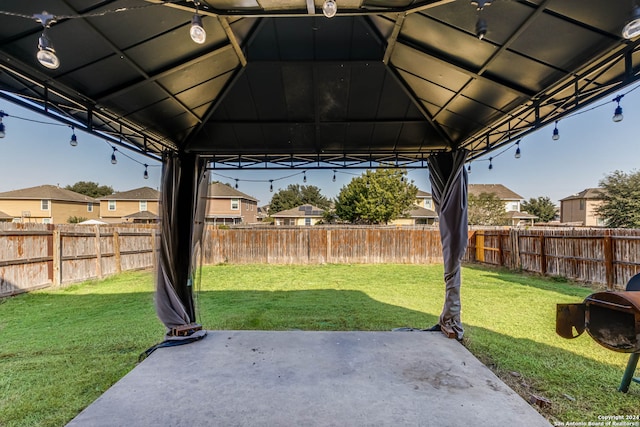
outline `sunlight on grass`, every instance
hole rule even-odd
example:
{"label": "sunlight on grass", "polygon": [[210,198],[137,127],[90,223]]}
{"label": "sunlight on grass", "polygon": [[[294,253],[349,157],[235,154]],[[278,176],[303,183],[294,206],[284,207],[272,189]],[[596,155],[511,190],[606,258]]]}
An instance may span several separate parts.
{"label": "sunlight on grass", "polygon": [[[163,338],[164,328],[156,317],[153,304],[153,274],[149,272],[125,273],[102,281],[87,282],[62,289],[40,291],[0,301],[0,426],[5,427],[28,426],[62,426],[135,366],[140,353]],[[580,302],[594,290],[555,280],[474,266],[463,268],[462,317],[466,329],[465,346],[526,398],[533,393],[543,395],[554,403],[543,413],[551,419],[565,421],[590,419],[602,414],[635,414],[640,400],[640,386],[632,385],[628,395],[616,391],[629,355],[612,352],[596,344],[586,333],[578,339],[566,340],[555,335],[555,305],[564,302]],[[249,265],[218,265],[203,268],[197,282],[196,304],[200,323],[207,329],[308,330],[388,330],[404,326],[423,328],[433,325],[440,314],[444,295],[442,265],[321,265],[299,266]]]}

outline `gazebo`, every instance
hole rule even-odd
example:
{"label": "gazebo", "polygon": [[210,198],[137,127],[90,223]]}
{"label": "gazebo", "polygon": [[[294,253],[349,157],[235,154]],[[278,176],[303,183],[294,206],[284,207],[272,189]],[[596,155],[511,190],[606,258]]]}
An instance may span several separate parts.
{"label": "gazebo", "polygon": [[[128,149],[163,162],[162,239],[157,309],[168,330],[191,330],[196,320],[191,292],[192,256],[199,239],[203,212],[201,193],[206,189],[208,170],[231,168],[325,168],[428,167],[443,239],[447,295],[439,326],[452,337],[462,338],[462,327],[459,321],[459,261],[466,244],[466,162],[513,144],[522,137],[555,122],[554,137],[559,136],[558,120],[603,98],[623,108],[623,88],[638,79],[640,11],[630,0],[474,0],[195,0],[191,1],[131,0],[52,0],[44,2],[5,2],[0,7],[0,97],[106,139],[119,149]],[[0,111],[0,130],[10,133],[10,116]]]}

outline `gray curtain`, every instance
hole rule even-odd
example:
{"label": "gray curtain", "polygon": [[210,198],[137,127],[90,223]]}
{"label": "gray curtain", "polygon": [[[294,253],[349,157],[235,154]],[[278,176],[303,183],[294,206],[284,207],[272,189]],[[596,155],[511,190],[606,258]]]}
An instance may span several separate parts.
{"label": "gray curtain", "polygon": [[161,230],[155,301],[157,315],[167,328],[167,334],[173,328],[196,323],[196,316],[193,297],[193,288],[195,265],[193,257],[194,247],[200,243],[203,230],[205,196],[208,184],[208,175],[205,171],[205,164],[197,155],[168,153],[163,156],[163,164],[160,214]]}
{"label": "gray curtain", "polygon": [[439,326],[444,333],[451,338],[462,339],[464,332],[460,316],[461,310],[460,294],[461,278],[461,262],[466,250],[468,242],[467,195],[468,178],[464,165],[467,153],[464,149],[451,152],[437,153],[428,158],[429,173],[433,198],[438,215],[444,262],[445,299],[442,312],[439,319]]}

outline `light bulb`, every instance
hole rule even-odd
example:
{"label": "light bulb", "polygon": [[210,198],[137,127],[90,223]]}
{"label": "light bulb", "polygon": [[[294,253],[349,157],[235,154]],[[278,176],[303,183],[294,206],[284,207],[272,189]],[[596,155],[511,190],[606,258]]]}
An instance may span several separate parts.
{"label": "light bulb", "polygon": [[113,148],[113,152],[111,156],[111,163],[115,165],[116,163],[117,165],[117,159],[115,154],[116,150],[117,149]]}
{"label": "light bulb", "polygon": [[307,181],[306,172],[303,172],[303,183],[306,183]]}
{"label": "light bulb", "polygon": [[78,145],[77,137],[74,131],[70,139],[70,144],[73,148],[74,147]]}
{"label": "light bulb", "polygon": [[618,105],[615,110],[614,115],[612,118],[613,122],[619,122],[623,120],[622,107],[619,106],[621,105]]}
{"label": "light bulb", "polygon": [[560,136],[559,135],[559,131],[557,127],[557,121],[553,131],[552,139],[555,141],[555,140],[559,140]]}
{"label": "light bulb", "polygon": [[5,126],[0,120],[0,138],[4,138],[5,136]]}
{"label": "light bulb", "polygon": [[40,64],[47,68],[52,69],[57,69],[60,64],[59,58],[57,57],[56,52],[53,45],[44,32],[39,39],[38,47],[38,51],[36,57]]}
{"label": "light bulb", "polygon": [[516,147],[517,147],[514,157],[517,159],[519,159],[521,156],[521,151],[519,145],[519,141],[520,143],[519,139],[516,143]]}
{"label": "light bulb", "polygon": [[489,162],[490,162],[488,168],[490,170],[494,169],[493,168],[492,161],[492,157],[490,157]]}
{"label": "light bulb", "polygon": [[622,36],[626,39],[632,39],[640,35],[640,7],[636,7],[633,12],[631,19],[624,27],[622,31]]}
{"label": "light bulb", "polygon": [[481,40],[483,39],[487,32],[488,26],[486,20],[480,17],[479,17],[476,23],[476,35],[480,41]]}
{"label": "light bulb", "polygon": [[143,177],[144,179],[148,179],[149,177],[147,167],[148,169],[148,165],[147,164],[143,165],[145,166],[145,171],[144,169]]}
{"label": "light bulb", "polygon": [[206,32],[202,24],[201,16],[196,13],[193,17],[191,22],[190,35],[193,41],[199,44],[203,44],[206,40]]}
{"label": "light bulb", "polygon": [[467,173],[470,174],[471,174],[471,165],[469,164],[467,169]]}
{"label": "light bulb", "polygon": [[273,192],[273,183],[272,185],[273,180],[270,180],[270,192]]}
{"label": "light bulb", "polygon": [[333,0],[325,0],[322,7],[323,13],[327,18],[331,18],[336,15],[337,11],[337,5],[335,1]]}
{"label": "light bulb", "polygon": [[336,174],[334,170],[332,181],[335,182],[336,180]]}

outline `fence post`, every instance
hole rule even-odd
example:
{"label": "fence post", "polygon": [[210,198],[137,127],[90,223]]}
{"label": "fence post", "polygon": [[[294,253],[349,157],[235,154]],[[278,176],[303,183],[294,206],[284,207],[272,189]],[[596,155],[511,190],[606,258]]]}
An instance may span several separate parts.
{"label": "fence post", "polygon": [[547,267],[547,261],[545,247],[545,237],[543,232],[541,233],[540,234],[540,262],[541,274],[546,277]]}
{"label": "fence post", "polygon": [[52,252],[53,260],[53,272],[52,283],[54,287],[61,285],[62,281],[61,275],[62,271],[61,265],[62,261],[62,253],[61,242],[62,242],[60,230],[56,227],[53,231],[53,235],[52,244],[53,248]]}
{"label": "fence post", "polygon": [[[157,231],[154,227],[150,233],[151,241],[152,261],[152,267],[155,272],[157,269],[157,256],[158,258],[157,249],[158,251],[157,244]],[[203,243],[201,249],[204,257],[204,248],[206,239],[203,239]],[[208,234],[205,228],[204,235]]]}
{"label": "fence post", "polygon": [[485,261],[484,254],[484,230],[479,230],[477,231],[476,232],[476,261],[483,262]]}
{"label": "fence post", "polygon": [[114,231],[113,234],[113,246],[114,250],[115,268],[116,273],[120,273],[122,270],[121,261],[120,246],[119,235],[118,231]]}
{"label": "fence post", "polygon": [[331,259],[332,254],[331,245],[331,230],[327,228],[326,231],[326,263],[328,264],[332,262]]}
{"label": "fence post", "polygon": [[613,248],[611,232],[610,230],[605,230],[604,235],[604,242],[603,246],[605,269],[606,283],[607,289],[612,290],[614,287],[614,273],[613,252]]}
{"label": "fence post", "polygon": [[498,263],[499,267],[504,265],[503,258],[503,247],[502,243],[503,237],[503,230],[498,230],[497,236],[498,236],[497,248],[498,250]]}
{"label": "fence post", "polygon": [[101,280],[102,276],[101,249],[101,236],[100,232],[99,225],[95,225],[95,241],[96,263],[96,277]]}
{"label": "fence post", "polygon": [[519,249],[519,231],[513,227],[510,231],[511,245],[512,263],[513,269],[518,270],[522,268]]}

